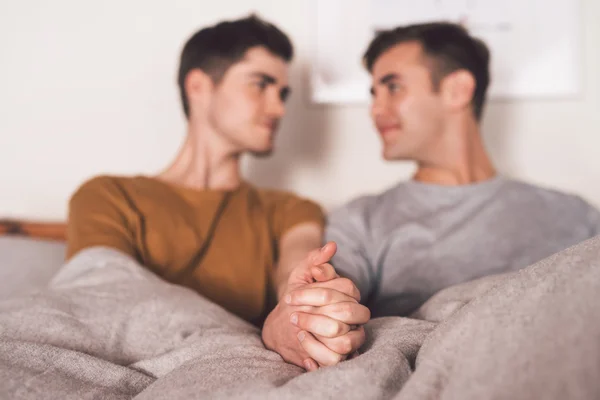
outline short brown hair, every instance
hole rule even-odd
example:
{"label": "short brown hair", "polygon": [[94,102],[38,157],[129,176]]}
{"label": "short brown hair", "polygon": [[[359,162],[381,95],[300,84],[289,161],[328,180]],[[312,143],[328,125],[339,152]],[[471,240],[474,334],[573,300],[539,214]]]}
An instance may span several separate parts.
{"label": "short brown hair", "polygon": [[291,61],[293,54],[293,47],[288,37],[280,29],[253,14],[246,18],[230,21],[224,21],[196,32],[187,42],[182,51],[178,76],[178,83],[185,116],[189,118],[189,105],[185,91],[185,78],[192,69],[200,69],[209,75],[215,83],[219,82],[229,68],[242,59],[250,48],[260,46],[264,47],[273,54],[287,62]]}
{"label": "short brown hair", "polygon": [[439,90],[439,86],[443,78],[455,71],[461,69],[468,70],[475,78],[476,86],[472,101],[476,119],[481,120],[486,94],[490,81],[489,65],[490,61],[490,51],[484,42],[471,36],[465,28],[457,24],[446,22],[434,22],[397,27],[393,29],[379,32],[369,45],[363,57],[364,64],[370,73],[375,62],[385,51],[398,44],[406,42],[417,42],[421,44],[425,55],[434,62],[430,69],[434,90]]}

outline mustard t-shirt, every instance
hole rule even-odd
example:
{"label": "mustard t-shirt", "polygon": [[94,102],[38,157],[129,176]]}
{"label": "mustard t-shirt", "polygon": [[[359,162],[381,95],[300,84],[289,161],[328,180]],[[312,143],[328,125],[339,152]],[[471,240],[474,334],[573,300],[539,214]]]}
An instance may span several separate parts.
{"label": "mustard t-shirt", "polygon": [[[90,246],[109,246],[132,256],[145,266],[168,281],[191,288],[232,312],[249,321],[258,323],[274,305],[274,289],[272,283],[272,275],[277,259],[278,243],[283,234],[297,223],[314,222],[324,226],[324,218],[321,208],[311,201],[280,191],[258,189],[244,182],[237,189],[230,191],[192,189],[174,185],[149,177],[123,177],[101,176],[84,183],[70,199],[67,235],[67,258]],[[215,225],[212,238],[204,256],[198,265],[192,265],[207,238],[211,225]]]}

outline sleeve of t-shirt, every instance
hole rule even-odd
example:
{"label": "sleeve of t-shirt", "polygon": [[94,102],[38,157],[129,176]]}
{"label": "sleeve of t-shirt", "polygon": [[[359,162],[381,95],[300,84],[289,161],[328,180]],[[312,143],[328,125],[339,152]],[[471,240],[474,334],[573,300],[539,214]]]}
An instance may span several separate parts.
{"label": "sleeve of t-shirt", "polygon": [[302,223],[313,222],[324,228],[325,222],[325,216],[320,206],[314,202],[297,196],[292,194],[281,192],[271,192],[267,194],[271,204],[270,208],[271,218],[270,218],[274,235],[277,241],[289,230],[295,226]]}
{"label": "sleeve of t-shirt", "polygon": [[326,241],[334,241],[337,245],[337,251],[332,260],[332,264],[336,270],[337,273],[352,280],[359,290],[361,295],[361,302],[365,303],[371,294],[376,284],[375,271],[370,262],[366,248],[368,242],[367,239],[368,233],[361,214],[357,212],[350,207],[346,206],[332,212],[327,219],[327,226],[325,230],[325,237]]}
{"label": "sleeve of t-shirt", "polygon": [[86,182],[73,194],[69,202],[67,229],[67,253],[65,257],[69,258],[85,248],[96,246],[105,246],[113,248],[135,257],[137,252],[134,243],[133,235],[129,226],[123,194],[114,179],[110,177],[97,177]]}

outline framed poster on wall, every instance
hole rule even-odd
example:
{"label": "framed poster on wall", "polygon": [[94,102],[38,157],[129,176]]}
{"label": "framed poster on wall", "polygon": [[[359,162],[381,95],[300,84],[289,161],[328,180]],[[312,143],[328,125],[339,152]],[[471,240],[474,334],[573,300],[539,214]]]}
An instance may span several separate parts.
{"label": "framed poster on wall", "polygon": [[462,24],[475,36],[483,40],[490,47],[492,81],[489,91],[490,98],[563,98],[579,95],[581,87],[581,3],[576,0],[327,0],[314,0],[316,12],[315,45],[311,68],[312,101],[318,103],[363,103],[369,100],[369,76],[362,65],[362,55],[377,31],[408,24],[443,20]]}

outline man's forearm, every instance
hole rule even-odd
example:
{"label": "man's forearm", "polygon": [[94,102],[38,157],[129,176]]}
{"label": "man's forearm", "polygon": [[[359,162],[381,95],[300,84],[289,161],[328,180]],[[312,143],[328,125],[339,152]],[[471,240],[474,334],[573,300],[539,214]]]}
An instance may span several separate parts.
{"label": "man's forearm", "polygon": [[323,235],[323,230],[319,224],[310,222],[297,225],[284,234],[280,242],[279,249],[279,258],[274,278],[279,301],[286,290],[288,280],[291,273],[295,266],[307,257],[308,253],[322,245]]}

